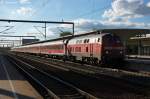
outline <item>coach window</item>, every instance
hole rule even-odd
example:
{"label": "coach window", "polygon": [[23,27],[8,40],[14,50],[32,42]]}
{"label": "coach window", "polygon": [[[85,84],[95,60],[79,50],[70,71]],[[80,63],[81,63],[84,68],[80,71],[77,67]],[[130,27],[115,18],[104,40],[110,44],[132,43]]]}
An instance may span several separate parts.
{"label": "coach window", "polygon": [[49,46],[46,46],[46,49],[49,49]]}
{"label": "coach window", "polygon": [[63,44],[61,49],[65,48],[64,47]]}
{"label": "coach window", "polygon": [[58,45],[58,49],[62,49],[62,45]]}

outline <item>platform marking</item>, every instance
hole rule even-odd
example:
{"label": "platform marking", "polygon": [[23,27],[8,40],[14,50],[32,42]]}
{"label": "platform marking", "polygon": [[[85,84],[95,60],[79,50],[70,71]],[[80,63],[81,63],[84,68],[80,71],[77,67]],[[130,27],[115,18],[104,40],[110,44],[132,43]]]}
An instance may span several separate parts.
{"label": "platform marking", "polygon": [[10,84],[12,90],[13,92],[13,96],[14,94],[15,99],[19,99],[17,95],[16,96],[16,92],[13,85],[11,79],[10,81],[10,77],[9,74],[5,66],[4,65],[2,60],[1,59],[1,63],[6,73],[7,78]]}

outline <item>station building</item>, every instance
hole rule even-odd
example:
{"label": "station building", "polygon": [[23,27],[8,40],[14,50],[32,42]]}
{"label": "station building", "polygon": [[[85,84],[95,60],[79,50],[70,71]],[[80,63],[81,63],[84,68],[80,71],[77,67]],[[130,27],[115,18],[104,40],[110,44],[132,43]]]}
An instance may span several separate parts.
{"label": "station building", "polygon": [[127,49],[128,54],[137,55],[146,55],[150,56],[150,37],[133,37],[128,40],[128,46],[127,44],[128,51]]}
{"label": "station building", "polygon": [[146,56],[150,56],[150,34],[149,36],[150,32],[150,29],[104,29],[100,31],[107,33],[112,33],[119,36],[123,42],[123,43],[125,47],[126,56],[127,55],[139,55]]}

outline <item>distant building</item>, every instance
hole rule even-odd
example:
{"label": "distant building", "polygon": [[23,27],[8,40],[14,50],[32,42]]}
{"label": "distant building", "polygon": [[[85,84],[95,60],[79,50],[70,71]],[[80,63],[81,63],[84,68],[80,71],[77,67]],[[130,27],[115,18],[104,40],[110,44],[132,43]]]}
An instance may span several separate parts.
{"label": "distant building", "polygon": [[150,37],[133,37],[129,39],[127,43],[127,49],[128,47],[127,53],[133,55],[140,55],[138,54],[143,55],[150,55]]}
{"label": "distant building", "polygon": [[39,41],[39,39],[22,39],[22,45],[31,43]]}

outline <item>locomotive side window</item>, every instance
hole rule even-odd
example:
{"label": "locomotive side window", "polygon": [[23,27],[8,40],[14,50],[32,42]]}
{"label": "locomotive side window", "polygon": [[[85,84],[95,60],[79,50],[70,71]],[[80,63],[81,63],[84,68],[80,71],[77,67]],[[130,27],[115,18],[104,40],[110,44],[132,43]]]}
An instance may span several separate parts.
{"label": "locomotive side window", "polygon": [[78,40],[76,40],[76,45],[78,42]]}
{"label": "locomotive side window", "polygon": [[89,39],[85,39],[84,42],[85,43],[89,43]]}
{"label": "locomotive side window", "polygon": [[85,38],[84,43],[86,43],[86,39]]}
{"label": "locomotive side window", "polygon": [[100,38],[98,38],[97,42],[100,42]]}
{"label": "locomotive side window", "polygon": [[80,43],[82,43],[82,40],[80,40]]}
{"label": "locomotive side window", "polygon": [[76,44],[78,44],[82,43],[82,40],[78,40],[77,39]]}
{"label": "locomotive side window", "polygon": [[89,43],[89,39],[87,39],[87,43]]}

